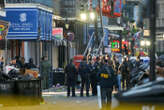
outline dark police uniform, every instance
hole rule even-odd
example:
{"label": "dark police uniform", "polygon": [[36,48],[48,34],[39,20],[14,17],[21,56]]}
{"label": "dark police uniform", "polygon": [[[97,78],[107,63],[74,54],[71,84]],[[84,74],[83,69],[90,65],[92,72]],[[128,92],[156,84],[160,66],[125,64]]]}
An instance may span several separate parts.
{"label": "dark police uniform", "polygon": [[[101,95],[102,105],[103,109],[105,107],[111,107],[107,105],[110,105],[111,100],[112,96],[113,87],[115,84],[115,82],[114,71],[112,67],[106,64],[104,64],[100,70],[98,74],[98,84],[100,85],[101,89]],[[107,98],[107,103],[106,101]]]}
{"label": "dark police uniform", "polygon": [[95,62],[93,66],[93,71],[91,73],[93,74],[90,75],[90,79],[92,90],[92,94],[93,96],[97,95],[97,75],[99,71],[100,67],[100,64],[97,62]]}
{"label": "dark police uniform", "polygon": [[87,65],[86,61],[84,61],[80,63],[79,70],[78,71],[81,77],[81,88],[80,95],[82,98],[83,94],[84,84],[86,87],[86,96],[89,96],[89,85],[90,87],[89,76],[90,70],[88,64]]}
{"label": "dark police uniform", "polygon": [[[127,90],[130,86],[130,71],[132,67],[131,68],[132,65],[129,60],[127,61],[125,60],[122,65],[121,68],[122,75],[123,89],[125,89],[125,86]],[[126,87],[125,84],[125,80],[126,82]]]}
{"label": "dark police uniform", "polygon": [[77,71],[74,64],[72,63],[71,63],[67,65],[65,69],[65,72],[67,76],[66,80],[67,78],[67,96],[70,96],[70,87],[72,87],[72,95],[74,98],[75,94],[75,88],[77,75]]}

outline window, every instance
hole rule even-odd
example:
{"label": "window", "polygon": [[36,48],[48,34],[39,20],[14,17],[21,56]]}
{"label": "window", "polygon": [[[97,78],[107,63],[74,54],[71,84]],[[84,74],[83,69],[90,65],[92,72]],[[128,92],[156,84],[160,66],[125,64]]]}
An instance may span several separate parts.
{"label": "window", "polygon": [[0,8],[4,8],[5,7],[4,0],[0,0]]}

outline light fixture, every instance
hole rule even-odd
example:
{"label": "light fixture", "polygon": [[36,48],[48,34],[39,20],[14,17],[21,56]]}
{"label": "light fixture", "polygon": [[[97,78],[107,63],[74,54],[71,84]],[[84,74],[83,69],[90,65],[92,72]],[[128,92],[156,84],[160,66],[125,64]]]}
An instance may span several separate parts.
{"label": "light fixture", "polygon": [[95,13],[94,12],[90,12],[90,16],[89,14],[91,20],[94,21],[95,19]]}
{"label": "light fixture", "polygon": [[82,21],[86,21],[87,20],[87,16],[86,13],[82,13],[80,14],[80,18]]}
{"label": "light fixture", "polygon": [[145,41],[141,41],[140,43],[142,47],[143,46],[145,45]]}
{"label": "light fixture", "polygon": [[66,30],[67,29],[69,29],[69,24],[67,22],[65,25]]}
{"label": "light fixture", "polygon": [[67,19],[66,18],[65,24],[65,28],[68,29],[69,29],[69,24]]}
{"label": "light fixture", "polygon": [[146,46],[150,46],[151,42],[150,44],[150,41],[147,40],[145,43],[146,43]]}

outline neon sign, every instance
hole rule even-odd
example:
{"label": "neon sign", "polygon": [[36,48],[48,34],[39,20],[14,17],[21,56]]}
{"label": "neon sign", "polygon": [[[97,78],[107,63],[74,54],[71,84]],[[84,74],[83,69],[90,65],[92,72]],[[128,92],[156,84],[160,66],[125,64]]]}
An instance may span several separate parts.
{"label": "neon sign", "polygon": [[0,31],[3,31],[5,29],[4,25],[0,25]]}
{"label": "neon sign", "polygon": [[120,49],[118,48],[114,48],[113,47],[112,52],[120,52]]}
{"label": "neon sign", "polygon": [[115,48],[118,47],[119,42],[116,41],[115,43],[114,40],[111,44],[111,48]]}
{"label": "neon sign", "polygon": [[[119,43],[121,42],[117,40],[113,40],[113,42],[111,44],[111,48],[119,48]],[[124,48],[124,45],[128,46],[128,41],[122,41],[122,48]]]}

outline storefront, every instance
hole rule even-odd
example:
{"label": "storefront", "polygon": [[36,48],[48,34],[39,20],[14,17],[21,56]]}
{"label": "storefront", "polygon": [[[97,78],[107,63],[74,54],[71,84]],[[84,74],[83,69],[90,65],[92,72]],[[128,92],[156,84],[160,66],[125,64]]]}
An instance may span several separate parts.
{"label": "storefront", "polygon": [[53,41],[52,46],[53,47],[52,50],[53,69],[60,68],[64,68],[68,62],[69,59],[74,58],[72,57],[76,55],[76,53],[75,44],[71,41],[73,41],[75,36],[73,32],[72,31],[68,29],[66,30],[64,26],[65,25],[60,25],[65,22],[63,21],[57,22],[56,20],[56,23],[54,18],[54,21],[56,25],[53,27],[52,32],[52,37]]}
{"label": "storefront", "polygon": [[1,18],[9,22],[10,22],[9,32],[8,33],[7,37],[6,37],[9,42],[13,42],[11,44],[11,50],[9,50],[11,54],[10,56],[12,56],[10,58],[17,56],[20,56],[25,58],[26,62],[30,59],[28,58],[33,58],[35,62],[35,64],[39,65],[40,57],[43,56],[48,56],[49,60],[51,60],[52,56],[51,48],[52,32],[52,14],[53,10],[52,9],[42,5],[38,4],[21,4],[21,6],[20,6],[16,4],[9,4],[11,5],[6,5],[6,17]]}

